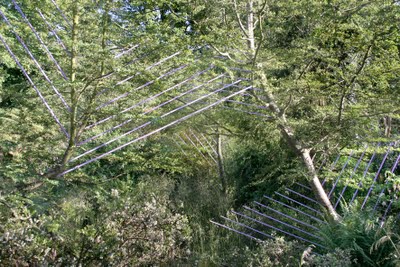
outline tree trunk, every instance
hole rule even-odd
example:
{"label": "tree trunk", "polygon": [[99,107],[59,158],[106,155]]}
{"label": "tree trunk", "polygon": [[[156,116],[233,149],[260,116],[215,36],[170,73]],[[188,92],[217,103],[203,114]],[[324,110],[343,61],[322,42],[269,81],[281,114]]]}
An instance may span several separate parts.
{"label": "tree trunk", "polygon": [[218,128],[217,130],[217,134],[216,138],[217,142],[217,159],[219,175],[221,182],[222,190],[223,194],[226,194],[226,180],[223,157],[222,148],[222,137],[219,133]]}
{"label": "tree trunk", "polygon": [[280,124],[279,127],[284,138],[287,142],[292,150],[298,155],[299,155],[303,163],[306,167],[309,175],[309,182],[312,189],[319,203],[326,209],[328,213],[334,221],[339,221],[340,217],[335,210],[328,196],[324,190],[316,172],[314,164],[310,155],[310,151],[311,149],[303,147],[295,138],[290,128],[286,125]]}
{"label": "tree trunk", "polygon": [[253,4],[253,0],[249,0],[247,4],[248,13],[247,22],[248,43],[248,46],[252,54],[253,56],[255,52],[255,46],[254,27],[254,19]]}
{"label": "tree trunk", "polygon": [[383,118],[384,126],[384,133],[386,137],[390,137],[391,133],[392,123],[392,118],[388,116],[386,116]]}

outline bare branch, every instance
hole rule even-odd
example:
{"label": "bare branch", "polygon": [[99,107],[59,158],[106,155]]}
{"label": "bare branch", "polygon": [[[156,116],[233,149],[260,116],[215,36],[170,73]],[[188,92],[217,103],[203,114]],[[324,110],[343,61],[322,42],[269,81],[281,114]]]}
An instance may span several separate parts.
{"label": "bare branch", "polygon": [[235,11],[235,15],[237,20],[240,27],[240,28],[245,35],[245,36],[249,37],[249,36],[240,18],[237,6],[236,0],[233,0],[234,7]]}

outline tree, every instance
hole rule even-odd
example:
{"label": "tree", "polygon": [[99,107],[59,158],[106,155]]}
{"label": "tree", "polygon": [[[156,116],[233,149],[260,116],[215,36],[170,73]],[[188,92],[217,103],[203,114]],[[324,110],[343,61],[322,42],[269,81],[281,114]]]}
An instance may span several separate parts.
{"label": "tree", "polygon": [[278,128],[282,137],[303,163],[308,172],[308,179],[319,202],[323,205],[334,220],[339,219],[320,183],[312,158],[315,151],[330,149],[337,144],[345,145],[356,140],[365,140],[372,137],[371,128],[379,123],[379,118],[385,115],[398,116],[397,100],[395,96],[399,89],[398,79],[393,75],[395,69],[399,67],[399,51],[395,41],[399,39],[399,28],[387,22],[398,20],[398,3],[385,1],[359,3],[355,1],[330,1],[326,2],[304,1],[275,2],[250,0],[246,1],[227,0],[227,1],[200,2],[196,1],[193,5],[190,22],[193,30],[199,37],[198,41],[209,44],[216,52],[230,60],[234,64],[253,70],[253,84],[263,90],[253,94],[254,98],[269,109],[272,118],[268,121]]}
{"label": "tree", "polygon": [[[69,164],[106,146],[113,147],[125,142],[134,131],[126,133],[124,129],[139,125],[138,130],[144,127],[158,127],[158,121],[166,111],[176,110],[180,103],[173,102],[186,86],[207,71],[199,72],[199,68],[210,67],[200,63],[193,64],[192,50],[188,50],[184,24],[174,20],[166,4],[117,1],[65,1],[60,5],[53,1],[35,7],[29,1],[19,4],[13,0],[8,10],[2,10],[2,17],[6,23],[3,44],[11,57],[7,62],[15,61],[37,92],[59,126],[67,141],[56,146],[52,154],[54,161],[48,163],[44,176],[50,179],[55,179],[65,172]],[[175,113],[171,112],[171,119],[177,119]],[[50,95],[51,89],[57,97]],[[194,77],[187,78],[188,73]],[[44,171],[41,166],[39,173]],[[166,104],[170,105],[165,109]]]}

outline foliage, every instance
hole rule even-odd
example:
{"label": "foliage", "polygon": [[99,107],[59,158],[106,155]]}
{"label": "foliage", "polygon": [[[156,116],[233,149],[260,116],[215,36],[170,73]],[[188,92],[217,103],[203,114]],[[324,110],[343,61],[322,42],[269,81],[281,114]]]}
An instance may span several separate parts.
{"label": "foliage", "polygon": [[356,263],[351,257],[351,251],[349,250],[344,250],[336,248],[334,251],[320,256],[316,256],[312,257],[309,261],[305,262],[304,261],[304,266],[333,267],[339,266],[344,267],[349,267]]}
{"label": "foliage", "polygon": [[394,222],[390,219],[381,227],[379,219],[367,211],[359,211],[349,210],[344,215],[340,223],[333,223],[321,228],[321,234],[324,240],[325,245],[332,251],[338,248],[350,252],[352,259],[357,266],[398,266],[400,256],[398,248],[400,239],[398,235],[394,233]]}
{"label": "foliage", "polygon": [[[250,202],[308,177],[295,150],[276,126],[288,127],[293,132],[293,141],[314,153],[333,154],[357,140],[357,146],[382,135],[393,136],[399,120],[399,79],[400,57],[399,2],[385,0],[361,2],[354,0],[311,1],[307,0],[274,1],[270,0],[146,1],[56,1],[69,19],[75,16],[75,7],[80,15],[77,40],[50,1],[17,1],[70,78],[75,74],[75,79],[64,80],[10,0],[2,0],[0,8],[12,22],[15,30],[26,42],[53,82],[75,110],[67,114],[33,61],[16,40],[11,28],[3,22],[0,32],[67,128],[76,134],[66,140],[4,47],[0,46],[0,240],[0,264],[6,266],[58,266],[152,266],[157,265],[242,266],[393,266],[398,263],[399,237],[391,219],[381,228],[378,221],[364,212],[347,211],[339,223],[326,225],[321,232],[328,250],[321,256],[314,255],[299,243],[280,238],[257,243],[209,223],[230,208]],[[53,167],[66,163],[73,153],[78,154],[123,133],[121,128],[80,147],[75,142],[110,129],[106,125],[80,132],[86,126],[135,104],[144,98],[159,93],[210,64],[217,66],[211,74],[227,71],[223,84],[235,76],[253,79],[253,85],[260,88],[239,100],[251,100],[263,107],[263,118],[216,108],[173,130],[145,140],[61,178],[46,176]],[[174,145],[173,134],[193,127],[206,135],[213,136],[209,129],[218,128],[223,136],[223,151],[227,190],[223,192],[217,164],[207,164],[196,157],[196,148],[187,146],[185,155]],[[127,128],[151,120],[153,129],[162,125],[161,110],[150,116],[141,115],[151,106],[173,97],[171,92],[113,118],[113,126],[128,120]],[[96,110],[98,105],[140,86],[181,65],[186,65],[185,72],[168,79],[157,80],[144,90],[138,90],[117,104]],[[371,184],[379,164],[376,159],[364,178],[359,172],[350,178],[350,168],[343,173],[338,190],[347,185],[354,190],[361,181],[366,189]],[[398,173],[387,173],[389,162],[384,167],[386,174],[380,176],[375,191],[399,192]],[[68,49],[63,49],[39,16],[38,9],[42,11]],[[249,23],[249,3],[253,3],[255,49],[250,48]],[[181,56],[147,70],[150,65],[180,50]],[[105,152],[133,138],[131,134],[99,152]],[[320,173],[332,181],[340,169]],[[68,53],[76,49],[77,66],[73,67]],[[131,48],[135,43],[141,45],[117,60],[116,55]],[[206,76],[185,86],[185,90],[210,78]],[[134,74],[134,78],[120,85],[114,84]],[[252,72],[232,71],[229,67],[239,67]],[[380,200],[386,205],[389,198],[385,194]],[[367,162],[362,160],[359,169],[365,169]],[[384,125],[388,117],[392,120],[392,126]],[[103,79],[107,73],[114,73],[111,79]],[[384,157],[381,148],[376,158]],[[353,157],[348,166],[357,163]],[[363,188],[358,196],[365,196]],[[397,200],[392,206],[398,210]],[[372,147],[366,154],[372,156]]]}
{"label": "foliage", "polygon": [[[170,196],[173,183],[164,177],[156,178],[147,177],[134,186],[131,182],[114,182],[115,187],[78,189],[72,190],[70,195],[61,200],[45,213],[35,210],[35,204],[22,198],[8,198],[2,200],[1,219],[2,217],[0,261],[3,266],[15,265],[83,265],[87,266],[104,265],[120,266],[133,265],[157,265],[168,262],[174,259],[187,257],[190,253],[188,249],[191,233],[187,217],[178,213],[171,203]],[[157,190],[149,192],[157,184]]]}

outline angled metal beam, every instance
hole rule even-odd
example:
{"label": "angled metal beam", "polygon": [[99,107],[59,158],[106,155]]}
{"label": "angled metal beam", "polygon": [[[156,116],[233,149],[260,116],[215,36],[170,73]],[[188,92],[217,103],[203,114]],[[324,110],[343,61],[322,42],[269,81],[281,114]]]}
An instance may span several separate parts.
{"label": "angled metal beam", "polygon": [[269,210],[274,212],[282,216],[298,223],[313,229],[318,231],[319,229],[316,227],[310,224],[298,219],[272,208],[261,203],[256,201],[253,202],[255,203],[261,207],[262,207]]}
{"label": "angled metal beam", "polygon": [[287,208],[297,212],[306,216],[320,223],[324,223],[326,224],[328,223],[314,216],[299,209],[295,208],[280,201],[274,199],[265,195],[263,197],[267,199],[283,206]]}
{"label": "angled metal beam", "polygon": [[144,139],[159,132],[184,121],[198,114],[219,104],[226,100],[239,94],[251,88],[251,85],[249,87],[236,92],[217,101],[207,106],[193,112],[170,123],[139,137],[132,140],[109,151],[93,158],[75,166],[59,174],[58,176],[62,176],[95,161],[96,161],[117,151],[131,144]]}
{"label": "angled metal beam", "polygon": [[64,20],[68,25],[72,30],[72,26],[71,24],[64,13],[61,10],[57,4],[54,0],[51,0],[51,1],[56,8],[59,13],[60,13]]}
{"label": "angled metal beam", "polygon": [[56,38],[56,39],[59,44],[70,58],[71,54],[70,52],[62,41],[61,39],[53,28],[50,24],[46,19],[45,17],[39,8],[36,8],[40,16],[47,26],[48,28]]}
{"label": "angled metal beam", "polygon": [[[374,206],[373,210],[375,211],[383,194],[386,189],[384,187],[378,195],[378,198]],[[396,169],[398,165],[400,159],[400,155],[399,154],[396,160],[391,169],[391,171],[393,174]],[[386,184],[388,183],[388,179],[385,183]],[[395,193],[397,193],[398,190],[396,189]],[[391,201],[392,203],[392,200]],[[389,209],[389,206],[388,207]],[[386,215],[386,212],[385,213]]]}
{"label": "angled metal beam", "polygon": [[295,238],[302,241],[313,244],[321,248],[326,248],[326,247],[320,244],[315,242],[299,236],[291,233],[279,228],[268,224],[253,218],[244,214],[234,211],[231,212],[233,213],[249,220],[257,223],[267,227],[274,230],[282,233]]}
{"label": "angled metal beam", "polygon": [[23,40],[17,33],[12,25],[7,18],[4,13],[0,10],[0,14],[6,23],[8,25],[20,44],[21,44],[25,51],[29,56],[35,64],[38,69],[48,83],[49,83],[53,90],[59,98],[68,111],[70,112],[71,110],[69,106],[66,102],[64,98],[47,75],[39,63],[31,52],[30,50]]}
{"label": "angled metal beam", "polygon": [[318,239],[322,239],[321,237],[313,234],[300,228],[290,224],[282,221],[273,217],[258,211],[249,207],[245,206],[243,206],[244,208],[245,209],[250,211],[258,215],[285,226],[300,232],[302,233]]}
{"label": "angled metal beam", "polygon": [[323,216],[323,213],[307,205],[295,200],[294,199],[280,193],[275,191],[275,195],[276,194],[284,198],[297,204],[314,212],[321,216]]}
{"label": "angled metal beam", "polygon": [[329,193],[328,194],[328,198],[330,198],[335,189],[338,182],[341,177],[341,176],[346,168],[349,162],[352,157],[353,153],[353,151],[351,151],[349,155],[340,172]]}
{"label": "angled metal beam", "polygon": [[[366,146],[363,152],[357,162],[349,178],[349,181],[354,176],[361,162],[364,157],[365,154],[368,147],[369,146]],[[346,183],[346,184],[340,193],[338,198],[334,206],[334,209],[336,209],[348,186],[348,183]]]}
{"label": "angled metal beam", "polygon": [[311,198],[306,196],[291,189],[287,187],[285,187],[285,191],[286,190],[289,192],[299,196],[310,201],[319,205],[321,204],[317,201]]}
{"label": "angled metal beam", "polygon": [[[368,163],[365,169],[363,174],[362,179],[364,179],[376,155],[377,151],[376,148]],[[357,186],[359,186],[358,187],[353,194],[352,198],[349,204],[350,206],[353,203],[359,191],[359,190],[362,186],[362,182],[360,181]],[[381,147],[380,146],[380,143],[378,143],[377,148]]]}
{"label": "angled metal beam", "polygon": [[19,61],[18,59],[12,51],[1,34],[0,35],[0,39],[3,44],[6,48],[8,52],[14,60],[21,70],[23,74],[29,82],[36,92],[43,103],[49,111],[51,115],[56,122],[59,126],[61,130],[68,139],[69,135],[67,131],[61,123],[56,115],[39,90],[35,85],[23,66],[22,65]]}
{"label": "angled metal beam", "polygon": [[275,239],[276,238],[272,236],[256,229],[247,225],[243,223],[241,223],[237,221],[235,221],[224,216],[221,216],[222,219],[223,217],[223,219],[228,221],[232,223],[234,223],[240,226],[255,232],[264,236],[271,239]]}
{"label": "angled metal beam", "polygon": [[67,80],[68,80],[67,76],[66,75],[61,67],[57,61],[53,56],[52,54],[39,35],[28,19],[25,15],[22,10],[16,2],[15,0],[12,0],[16,9],[24,19],[27,24],[34,34],[44,49],[47,54],[56,66],[59,71],[64,79]]}
{"label": "angled metal beam", "polygon": [[250,235],[235,229],[219,223],[214,221],[210,220],[210,222],[218,226],[234,232],[247,237],[258,242],[262,242],[263,241]]}
{"label": "angled metal beam", "polygon": [[361,207],[361,211],[364,208],[367,201],[370,195],[378,177],[384,165],[392,147],[395,144],[391,143],[393,144],[390,144],[388,149],[380,165],[372,182],[371,187],[370,187],[364,200]]}
{"label": "angled metal beam", "polygon": [[[180,94],[177,96],[162,103],[157,106],[147,110],[147,111],[141,113],[141,115],[145,115],[150,113],[160,108],[165,105],[170,103],[177,99],[194,91],[206,85],[223,76],[225,74],[223,74],[208,80],[208,81],[189,90],[185,92]],[[121,127],[132,121],[132,119],[128,119],[121,123],[99,134],[98,134],[78,143],[78,146],[80,146],[99,137],[100,137]],[[117,117],[117,115],[113,115],[105,119],[101,120],[96,123],[91,125],[96,125],[100,123],[102,123],[113,118]],[[169,115],[181,109],[185,106],[181,106],[173,110],[168,115]],[[163,119],[166,115],[165,114],[161,116]]]}

